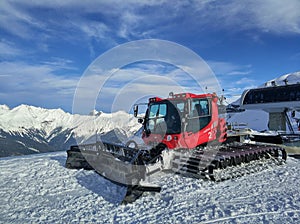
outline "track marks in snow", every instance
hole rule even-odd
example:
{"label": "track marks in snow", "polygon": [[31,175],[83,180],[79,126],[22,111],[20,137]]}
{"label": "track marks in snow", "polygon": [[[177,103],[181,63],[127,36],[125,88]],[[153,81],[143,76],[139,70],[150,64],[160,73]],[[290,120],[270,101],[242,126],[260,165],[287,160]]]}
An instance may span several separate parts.
{"label": "track marks in snow", "polygon": [[251,218],[253,222],[255,218],[256,221],[264,221],[269,222],[270,220],[271,219],[266,219],[266,216],[272,217],[276,217],[282,215],[289,216],[291,221],[292,220],[295,221],[299,220],[300,216],[300,210],[294,210],[288,211],[288,210],[283,212],[275,211],[267,212],[251,213],[233,216],[226,217],[217,219],[214,219],[202,222],[203,224],[214,223],[231,223],[238,220],[242,221],[243,219],[245,223]]}

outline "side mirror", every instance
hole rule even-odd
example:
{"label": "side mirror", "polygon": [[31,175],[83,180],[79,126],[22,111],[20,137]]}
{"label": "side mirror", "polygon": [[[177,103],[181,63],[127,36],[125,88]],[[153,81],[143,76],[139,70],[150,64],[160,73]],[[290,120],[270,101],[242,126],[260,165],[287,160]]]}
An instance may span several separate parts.
{"label": "side mirror", "polygon": [[134,105],[134,117],[137,117],[138,113],[138,105]]}
{"label": "side mirror", "polygon": [[139,118],[138,121],[138,123],[143,124],[144,120],[141,118]]}

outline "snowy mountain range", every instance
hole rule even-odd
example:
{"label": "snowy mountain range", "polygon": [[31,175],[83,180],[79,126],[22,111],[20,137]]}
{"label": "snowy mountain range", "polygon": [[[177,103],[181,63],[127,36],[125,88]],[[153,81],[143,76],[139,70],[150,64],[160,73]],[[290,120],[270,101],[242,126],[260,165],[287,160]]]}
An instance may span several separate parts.
{"label": "snowy mountain range", "polygon": [[110,114],[94,111],[89,115],[74,115],[67,113],[60,109],[47,109],[25,105],[21,105],[11,109],[4,105],[0,105],[0,157],[7,156],[30,154],[41,152],[58,151],[68,149],[70,145],[81,143],[90,139],[91,140],[100,137],[106,139],[111,138],[116,135],[120,142],[127,138],[127,135],[130,135],[138,130],[140,126],[134,117],[122,111]]}

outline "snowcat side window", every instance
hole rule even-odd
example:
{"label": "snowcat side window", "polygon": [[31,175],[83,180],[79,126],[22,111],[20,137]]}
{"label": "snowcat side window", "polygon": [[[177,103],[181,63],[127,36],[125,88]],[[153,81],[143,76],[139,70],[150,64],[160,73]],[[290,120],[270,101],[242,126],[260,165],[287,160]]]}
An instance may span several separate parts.
{"label": "snowcat side window", "polygon": [[209,103],[207,99],[197,99],[192,101],[191,106],[190,117],[192,118],[206,116],[210,115],[210,112]]}
{"label": "snowcat side window", "polygon": [[191,104],[188,122],[187,129],[188,132],[192,132],[194,133],[202,129],[206,126],[207,126],[211,119],[210,105],[210,101],[207,99],[193,99],[191,102]]}

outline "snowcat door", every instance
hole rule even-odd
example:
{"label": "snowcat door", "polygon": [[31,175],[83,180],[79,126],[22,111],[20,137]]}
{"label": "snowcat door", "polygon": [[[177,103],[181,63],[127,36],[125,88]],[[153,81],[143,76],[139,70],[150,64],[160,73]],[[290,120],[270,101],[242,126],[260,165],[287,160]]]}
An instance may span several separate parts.
{"label": "snowcat door", "polygon": [[208,132],[207,127],[211,121],[212,116],[211,109],[211,102],[210,100],[205,98],[200,98],[202,99],[192,99],[190,102],[189,112],[186,119],[185,120],[186,123],[185,128],[185,142],[187,143],[187,147],[189,148],[193,148],[199,145],[204,144],[211,140],[212,134],[209,130]]}

